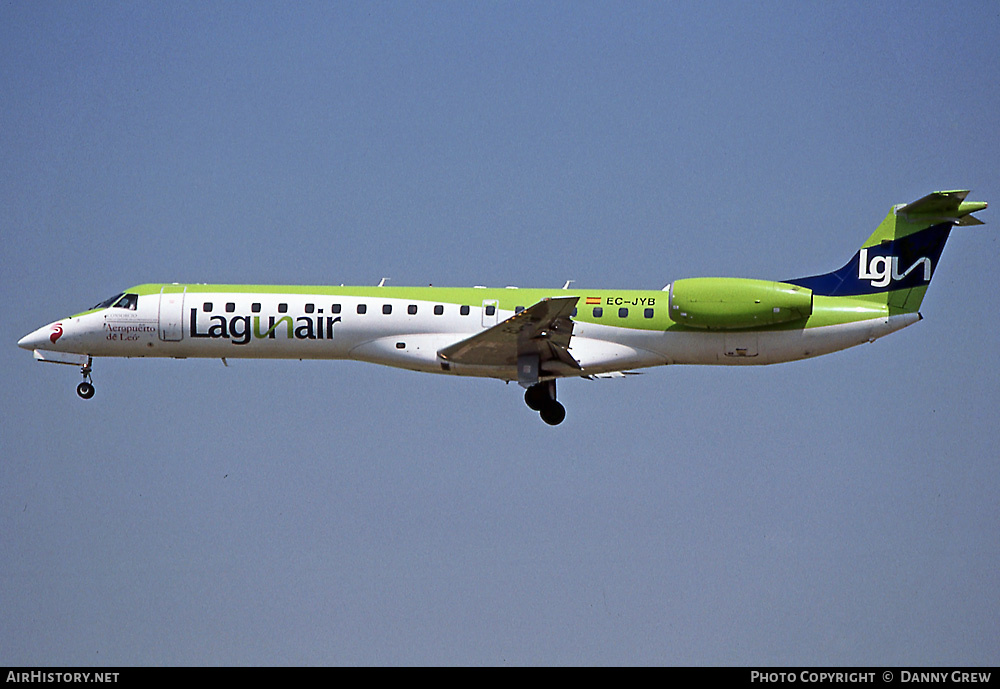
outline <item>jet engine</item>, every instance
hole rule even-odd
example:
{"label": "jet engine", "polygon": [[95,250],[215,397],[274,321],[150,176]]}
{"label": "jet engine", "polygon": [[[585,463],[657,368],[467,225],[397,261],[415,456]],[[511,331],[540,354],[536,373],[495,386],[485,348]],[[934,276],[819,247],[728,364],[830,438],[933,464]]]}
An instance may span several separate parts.
{"label": "jet engine", "polygon": [[812,312],[812,290],[788,283],[738,278],[690,278],[675,281],[668,288],[669,317],[676,323],[697,328],[723,330],[742,329],[779,324],[807,318]]}

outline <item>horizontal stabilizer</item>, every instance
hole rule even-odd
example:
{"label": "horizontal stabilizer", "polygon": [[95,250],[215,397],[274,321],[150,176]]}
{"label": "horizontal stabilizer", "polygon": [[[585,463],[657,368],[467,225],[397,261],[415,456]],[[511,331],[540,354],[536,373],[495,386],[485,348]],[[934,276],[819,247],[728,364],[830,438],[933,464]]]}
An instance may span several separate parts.
{"label": "horizontal stabilizer", "polygon": [[987,208],[987,202],[965,202],[969,190],[955,190],[933,192],[913,202],[900,207],[896,209],[897,215],[902,215],[915,221],[932,220],[950,221],[958,225],[976,225],[984,223],[969,214]]}
{"label": "horizontal stabilizer", "polygon": [[985,224],[983,221],[970,214],[963,217],[959,219],[956,223],[956,225],[961,226],[968,226],[981,225]]}

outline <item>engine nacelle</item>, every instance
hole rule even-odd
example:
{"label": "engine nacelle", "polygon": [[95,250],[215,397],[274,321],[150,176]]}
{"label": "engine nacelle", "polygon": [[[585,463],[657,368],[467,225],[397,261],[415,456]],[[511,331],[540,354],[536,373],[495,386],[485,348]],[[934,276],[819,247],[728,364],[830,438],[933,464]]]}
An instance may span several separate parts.
{"label": "engine nacelle", "polygon": [[806,318],[812,314],[812,290],[792,284],[761,280],[734,278],[691,278],[674,281],[669,287],[669,317],[676,323],[699,328],[724,330],[741,329],[779,324]]}

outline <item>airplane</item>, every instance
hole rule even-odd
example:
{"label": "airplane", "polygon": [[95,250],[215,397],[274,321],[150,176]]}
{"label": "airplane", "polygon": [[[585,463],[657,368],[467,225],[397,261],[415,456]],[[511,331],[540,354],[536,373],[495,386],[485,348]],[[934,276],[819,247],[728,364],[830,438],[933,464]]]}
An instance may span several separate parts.
{"label": "airplane", "polygon": [[145,284],[132,287],[82,312],[40,327],[17,342],[39,361],[80,366],[84,380],[77,387],[78,396],[88,400],[95,394],[91,375],[94,357],[240,358],[349,359],[424,372],[515,381],[525,389],[524,402],[549,425],[560,425],[567,413],[556,397],[556,379],[622,377],[647,367],[683,364],[724,365],[763,365],[810,358],[873,341],[921,320],[920,306],[952,227],[984,224],[971,213],[986,209],[987,202],[966,202],[967,190],[933,192],[913,203],[896,205],[846,265],[830,273],[782,281],[722,277],[680,278],[658,290],[579,289],[555,289],[407,287],[379,286],[324,286]]}

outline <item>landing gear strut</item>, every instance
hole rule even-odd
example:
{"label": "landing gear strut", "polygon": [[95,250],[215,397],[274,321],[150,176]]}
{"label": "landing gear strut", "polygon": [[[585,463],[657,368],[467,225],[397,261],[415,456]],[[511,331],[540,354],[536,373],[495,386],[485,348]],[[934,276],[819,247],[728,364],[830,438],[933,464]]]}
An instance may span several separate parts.
{"label": "landing gear strut", "polygon": [[85,380],[77,386],[77,394],[83,399],[89,399],[93,397],[95,393],[95,389],[91,379],[92,365],[92,357],[88,357],[87,363],[81,367],[81,372]]}
{"label": "landing gear strut", "polygon": [[538,411],[542,420],[549,425],[558,425],[565,419],[566,411],[562,404],[556,401],[556,382],[552,380],[531,385],[525,392],[524,398],[527,406],[534,411]]}

